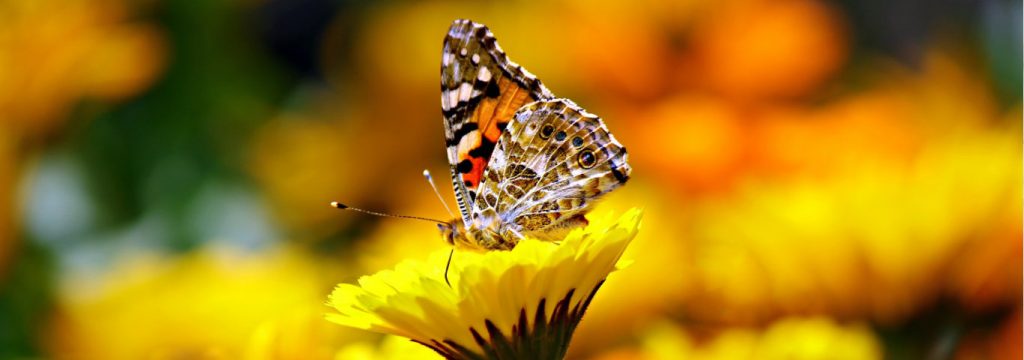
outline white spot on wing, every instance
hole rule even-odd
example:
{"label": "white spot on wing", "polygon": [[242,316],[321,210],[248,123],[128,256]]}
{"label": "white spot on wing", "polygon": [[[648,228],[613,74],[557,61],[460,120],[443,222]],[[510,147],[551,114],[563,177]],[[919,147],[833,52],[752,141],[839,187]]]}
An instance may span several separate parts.
{"label": "white spot on wing", "polygon": [[485,67],[481,67],[479,72],[478,75],[478,80],[485,82],[487,82],[491,80],[492,75],[490,71]]}
{"label": "white spot on wing", "polygon": [[458,102],[458,98],[460,91],[452,90],[450,90],[445,93],[445,97],[447,98],[447,109],[444,110],[448,110],[455,107]]}
{"label": "white spot on wing", "polygon": [[459,86],[457,101],[468,101],[473,94],[473,89],[472,84],[464,82]]}
{"label": "white spot on wing", "polygon": [[462,48],[460,51],[460,55],[462,56],[466,56],[468,54],[468,50],[466,48]]}
{"label": "white spot on wing", "polygon": [[480,58],[479,54],[473,54],[473,55],[471,58],[473,64],[479,64],[480,60]]}
{"label": "white spot on wing", "polygon": [[480,133],[477,129],[469,132],[460,139],[458,147],[460,156],[467,154],[469,150],[476,144],[481,142]]}

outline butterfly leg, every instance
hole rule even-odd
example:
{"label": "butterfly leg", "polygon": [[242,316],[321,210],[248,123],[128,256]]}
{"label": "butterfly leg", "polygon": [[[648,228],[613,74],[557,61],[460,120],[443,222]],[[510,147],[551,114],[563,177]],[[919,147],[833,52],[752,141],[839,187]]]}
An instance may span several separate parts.
{"label": "butterfly leg", "polygon": [[524,235],[518,231],[514,229],[509,229],[507,230],[510,235],[514,236],[516,241],[515,242],[517,243],[522,240],[526,238],[525,237]]}

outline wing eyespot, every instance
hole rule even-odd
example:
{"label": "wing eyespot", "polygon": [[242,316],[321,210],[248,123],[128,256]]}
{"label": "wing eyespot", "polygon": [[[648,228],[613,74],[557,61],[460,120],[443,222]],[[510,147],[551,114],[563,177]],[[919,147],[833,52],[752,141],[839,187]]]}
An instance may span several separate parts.
{"label": "wing eyespot", "polygon": [[577,136],[575,136],[572,140],[572,145],[577,148],[581,147],[584,143],[584,141],[581,137]]}
{"label": "wing eyespot", "polygon": [[552,125],[548,124],[544,125],[539,134],[541,138],[545,140],[550,139],[554,131],[554,127]]}
{"label": "wing eyespot", "polygon": [[596,157],[592,151],[588,149],[588,150],[581,151],[577,157],[578,164],[584,169],[588,169],[592,168],[596,165],[597,161]]}
{"label": "wing eyespot", "polygon": [[564,131],[560,131],[555,134],[555,140],[558,141],[564,141],[567,136],[566,132]]}

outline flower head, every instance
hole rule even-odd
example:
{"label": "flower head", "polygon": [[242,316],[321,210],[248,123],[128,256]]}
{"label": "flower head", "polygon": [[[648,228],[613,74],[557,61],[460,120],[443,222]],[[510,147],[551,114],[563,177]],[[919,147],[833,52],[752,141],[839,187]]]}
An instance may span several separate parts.
{"label": "flower head", "polygon": [[359,285],[340,284],[331,295],[329,304],[339,312],[328,314],[328,320],[347,326],[406,337],[425,345],[449,358],[561,358],[565,353],[574,330],[594,295],[616,264],[638,229],[641,211],[633,209],[616,221],[598,221],[583,229],[574,231],[558,244],[529,239],[520,242],[513,250],[456,254],[449,275],[452,285],[445,285],[443,266],[447,251],[436,252],[430,262],[404,261],[393,269],[360,278]]}

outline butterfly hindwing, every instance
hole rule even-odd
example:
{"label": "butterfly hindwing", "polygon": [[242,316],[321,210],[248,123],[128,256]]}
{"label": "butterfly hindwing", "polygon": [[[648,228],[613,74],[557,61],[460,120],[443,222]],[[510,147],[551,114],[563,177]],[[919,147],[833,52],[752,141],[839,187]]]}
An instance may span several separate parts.
{"label": "butterfly hindwing", "polygon": [[567,99],[537,101],[520,109],[499,140],[487,169],[473,210],[474,218],[497,219],[495,223],[508,228],[505,232],[545,239],[558,238],[572,228],[587,224],[583,215],[599,197],[622,185],[628,180],[631,170],[625,148],[611,135],[601,119],[585,111]]}
{"label": "butterfly hindwing", "polygon": [[552,99],[553,95],[534,76],[517,64],[508,59],[487,27],[467,20],[456,20],[451,26],[443,44],[441,72],[441,101],[445,127],[446,146],[457,200],[464,223],[468,225],[472,219],[471,213],[478,189],[483,179],[484,170],[491,159],[495,147],[516,111],[525,104],[540,100]]}

